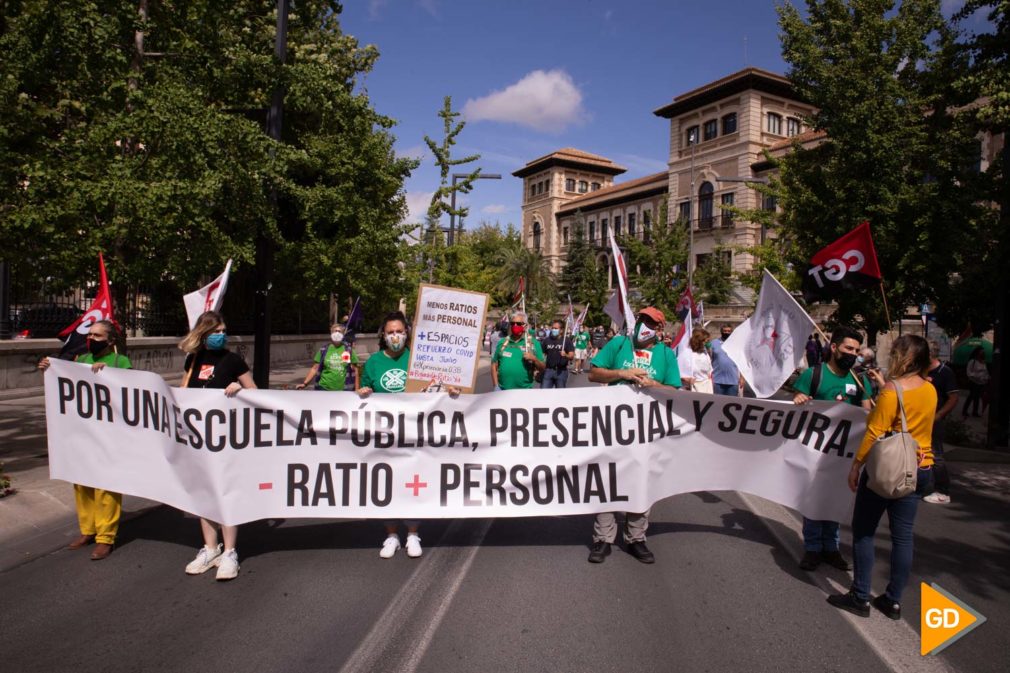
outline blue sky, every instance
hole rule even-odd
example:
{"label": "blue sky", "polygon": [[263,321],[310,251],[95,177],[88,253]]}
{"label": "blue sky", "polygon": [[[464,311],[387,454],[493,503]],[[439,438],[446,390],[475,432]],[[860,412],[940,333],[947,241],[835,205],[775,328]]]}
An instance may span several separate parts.
{"label": "blue sky", "polygon": [[[376,44],[381,54],[374,70],[363,81],[376,110],[399,121],[393,131],[398,153],[422,158],[422,164],[405,183],[413,221],[420,221],[438,181],[438,173],[423,145],[425,133],[437,140],[443,131],[437,113],[446,94],[452,96],[454,109],[466,112],[467,126],[459,137],[458,156],[479,152],[484,173],[502,173],[502,180],[480,180],[472,193],[458,198],[470,206],[467,228],[484,221],[520,224],[521,181],[509,175],[528,161],[562,147],[573,147],[605,156],[628,168],[621,181],[664,170],[669,140],[667,122],[651,112],[682,93],[751,65],[785,74],[780,51],[775,3],[770,0],[606,0],[346,0],[341,21],[344,31],[365,44]],[[964,0],[943,0],[947,11]]]}

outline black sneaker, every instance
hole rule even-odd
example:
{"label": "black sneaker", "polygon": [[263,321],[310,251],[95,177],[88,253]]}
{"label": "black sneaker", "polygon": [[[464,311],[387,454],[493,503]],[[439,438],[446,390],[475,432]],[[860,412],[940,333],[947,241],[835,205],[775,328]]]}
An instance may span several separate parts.
{"label": "black sneaker", "polygon": [[798,566],[803,570],[810,571],[816,570],[822,560],[822,556],[821,552],[816,552],[806,551]]}
{"label": "black sneaker", "polygon": [[628,543],[627,548],[629,553],[642,563],[651,564],[655,562],[655,557],[643,541],[634,542]]}
{"label": "black sneaker", "polygon": [[869,601],[860,600],[851,590],[847,593],[843,594],[836,594],[828,596],[827,602],[833,606],[847,611],[858,616],[866,618],[870,616],[870,606]]}
{"label": "black sneaker", "polygon": [[607,555],[609,555],[611,551],[611,544],[603,541],[593,542],[588,559],[589,563],[603,563]]}
{"label": "black sneaker", "polygon": [[844,558],[838,550],[821,553],[821,560],[831,566],[842,571],[847,571],[851,569],[849,562]]}
{"label": "black sneaker", "polygon": [[899,620],[901,617],[901,608],[900,604],[889,599],[886,594],[882,594],[872,600],[872,605],[887,617],[893,620]]}

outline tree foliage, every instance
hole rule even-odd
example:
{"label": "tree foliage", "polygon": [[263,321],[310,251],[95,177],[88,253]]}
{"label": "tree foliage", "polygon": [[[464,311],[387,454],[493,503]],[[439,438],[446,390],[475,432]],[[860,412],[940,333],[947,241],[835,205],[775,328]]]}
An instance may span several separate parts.
{"label": "tree foliage", "polygon": [[626,249],[630,283],[640,294],[643,305],[654,305],[670,316],[686,286],[688,252],[688,237],[687,224],[679,219],[669,221],[667,201],[663,200],[658,209],[656,220],[652,224],[648,237],[640,239],[632,236],[623,236],[620,242],[622,247]]}
{"label": "tree foliage", "polygon": [[574,217],[573,225],[566,256],[566,262],[559,279],[559,299],[563,298],[566,303],[569,295],[573,302],[584,305],[588,303],[589,309],[586,320],[588,325],[601,324],[608,319],[602,311],[608,297],[608,270],[600,262],[593,244],[586,239],[586,223],[581,211],[577,211]]}
{"label": "tree foliage", "polygon": [[[14,266],[30,265],[66,288],[93,278],[96,253],[104,250],[112,283],[117,286],[173,282],[181,292],[218,273],[229,256],[241,270],[253,261],[256,233],[263,232],[276,247],[279,284],[289,286],[277,312],[301,298],[322,300],[332,292],[345,296],[360,294],[372,308],[393,301],[388,270],[374,260],[394,260],[405,206],[401,184],[417,162],[394,156],[392,120],[375,112],[365,94],[354,91],[358,77],[372,68],[379,53],[340,31],[340,4],[331,0],[298,1],[290,17],[286,65],[274,61],[275,3],[269,0],[238,0],[226,4],[204,0],[110,0],[99,3],[67,3],[54,0],[25,0],[4,4],[0,32],[0,180],[5,188],[0,218],[0,245]],[[276,143],[264,133],[265,110],[278,83],[286,90],[282,143]]]}

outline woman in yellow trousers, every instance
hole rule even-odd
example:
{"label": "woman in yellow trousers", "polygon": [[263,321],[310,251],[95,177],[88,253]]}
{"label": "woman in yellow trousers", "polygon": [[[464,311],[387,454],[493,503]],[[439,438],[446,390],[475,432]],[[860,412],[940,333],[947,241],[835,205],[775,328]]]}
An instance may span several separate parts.
{"label": "woman in yellow trousers", "polygon": [[[81,535],[67,546],[71,549],[79,549],[95,543],[95,548],[91,555],[91,560],[103,560],[111,554],[115,543],[121,513],[122,495],[111,491],[75,484],[75,501]],[[116,352],[119,336],[112,321],[102,320],[91,325],[87,337],[88,352],[77,357],[76,362],[90,365],[95,373],[108,366],[127,369],[133,368],[128,358]],[[39,369],[44,370],[49,367],[49,358],[44,358],[39,364]]]}

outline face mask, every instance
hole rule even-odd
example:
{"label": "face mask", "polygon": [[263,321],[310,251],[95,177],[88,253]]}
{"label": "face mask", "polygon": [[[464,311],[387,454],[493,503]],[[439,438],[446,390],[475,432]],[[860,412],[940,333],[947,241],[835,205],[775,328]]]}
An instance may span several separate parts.
{"label": "face mask", "polygon": [[560,333],[559,329],[552,328],[550,331],[551,336],[554,338],[558,337]]}
{"label": "face mask", "polygon": [[856,354],[840,353],[836,355],[836,364],[844,371],[850,370],[856,362]]}
{"label": "face mask", "polygon": [[344,336],[343,332],[339,331],[335,331],[331,333],[331,339],[335,344],[339,344],[343,341]]}
{"label": "face mask", "polygon": [[656,331],[650,328],[643,322],[639,322],[636,327],[634,333],[636,342],[640,344],[645,344],[653,340],[656,335]]}
{"label": "face mask", "polygon": [[227,343],[227,334],[223,333],[215,333],[210,335],[206,339],[206,347],[211,350],[220,350],[225,348]]}
{"label": "face mask", "polygon": [[394,352],[399,352],[403,350],[406,344],[406,335],[401,332],[395,332],[397,333],[386,334],[385,337],[386,344],[389,349]]}
{"label": "face mask", "polygon": [[510,329],[511,335],[514,337],[518,337],[522,335],[524,331],[524,327],[521,325],[512,325]]}
{"label": "face mask", "polygon": [[858,365],[863,365],[865,361],[865,359],[861,356],[857,356],[855,360],[855,364]]}
{"label": "face mask", "polygon": [[88,337],[87,342],[88,349],[92,356],[97,356],[109,346],[109,342],[105,340],[96,340]]}

